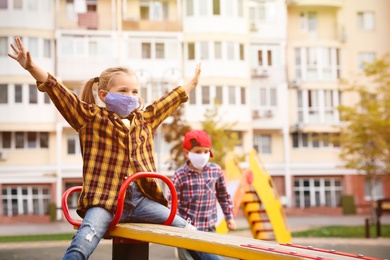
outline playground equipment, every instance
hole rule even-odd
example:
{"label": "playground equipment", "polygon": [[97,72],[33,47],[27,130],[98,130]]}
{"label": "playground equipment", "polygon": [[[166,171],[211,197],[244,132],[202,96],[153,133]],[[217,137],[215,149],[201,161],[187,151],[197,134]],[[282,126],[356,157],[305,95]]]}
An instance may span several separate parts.
{"label": "playground equipment", "polygon": [[[240,205],[247,219],[252,232],[253,237],[257,239],[272,241],[276,241],[279,243],[287,243],[291,242],[291,234],[288,227],[283,207],[280,201],[279,196],[271,177],[267,171],[263,163],[255,150],[252,150],[249,155],[249,169],[244,171],[239,165],[237,158],[232,154],[228,155],[226,161],[226,170],[225,172],[228,183],[235,183],[238,178],[240,180],[232,195],[235,207],[234,214],[236,214]],[[225,224],[223,220],[217,227],[217,232],[222,233],[226,233]]]}
{"label": "playground equipment", "polygon": [[[234,258],[251,260],[258,259],[282,260],[287,259],[317,259],[328,260],[332,259],[339,260],[363,259],[368,260],[380,260],[375,258],[338,252],[333,250],[328,250],[290,244],[280,244],[273,242],[256,239],[180,228],[169,226],[176,213],[177,201],[177,196],[173,185],[169,178],[163,175],[156,173],[141,172],[132,175],[123,183],[118,196],[118,208],[114,218],[104,238],[113,238],[113,243],[112,260],[124,260],[137,258],[137,260],[148,260],[148,243],[151,242],[174,247],[178,247],[220,255]],[[159,178],[165,182],[171,191],[173,200],[171,213],[164,225],[151,224],[125,223],[117,224],[120,218],[123,210],[123,203],[125,196],[127,187],[133,180],[144,177]],[[67,202],[68,197],[72,192],[79,191],[83,188],[79,186],[69,189],[63,194],[62,205],[65,217],[76,229],[81,225],[81,221],[74,220],[69,213]]]}

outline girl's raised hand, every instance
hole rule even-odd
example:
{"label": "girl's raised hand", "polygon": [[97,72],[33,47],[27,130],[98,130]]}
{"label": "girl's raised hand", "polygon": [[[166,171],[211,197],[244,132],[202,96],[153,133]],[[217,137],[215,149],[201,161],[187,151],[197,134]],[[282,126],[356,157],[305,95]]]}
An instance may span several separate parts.
{"label": "girl's raised hand", "polygon": [[11,43],[10,45],[13,50],[14,50],[15,54],[8,54],[9,57],[15,60],[26,70],[38,81],[41,82],[46,82],[47,78],[48,78],[48,74],[34,63],[28,50],[26,50],[20,38],[19,37],[15,37],[15,45]]}
{"label": "girl's raised hand", "polygon": [[193,78],[183,86],[187,94],[189,93],[197,86],[199,79],[201,71],[201,63],[199,62],[196,67],[195,72],[195,74]]}
{"label": "girl's raised hand", "polygon": [[29,70],[32,66],[32,59],[29,51],[26,50],[20,38],[19,37],[15,37],[15,41],[16,45],[15,46],[12,42],[10,45],[12,49],[13,49],[15,53],[14,55],[9,53],[8,54],[9,57],[17,61],[24,69]]}

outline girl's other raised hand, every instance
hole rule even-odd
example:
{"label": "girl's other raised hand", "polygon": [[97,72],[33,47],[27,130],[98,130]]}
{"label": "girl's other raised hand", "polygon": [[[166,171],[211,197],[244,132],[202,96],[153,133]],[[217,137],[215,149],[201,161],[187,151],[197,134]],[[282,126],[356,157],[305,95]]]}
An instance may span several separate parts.
{"label": "girl's other raised hand", "polygon": [[14,50],[15,54],[8,53],[8,56],[13,59],[17,61],[24,69],[29,70],[32,66],[32,59],[29,51],[25,49],[25,48],[20,38],[19,37],[15,37],[15,46],[12,42],[10,45],[13,50]]}
{"label": "girl's other raised hand", "polygon": [[24,46],[20,38],[19,37],[15,37],[15,44],[11,43],[10,45],[13,50],[14,50],[15,54],[8,53],[9,57],[15,60],[26,70],[38,81],[40,82],[44,82],[47,80],[48,76],[47,72],[46,72],[39,67],[34,64],[30,53]]}

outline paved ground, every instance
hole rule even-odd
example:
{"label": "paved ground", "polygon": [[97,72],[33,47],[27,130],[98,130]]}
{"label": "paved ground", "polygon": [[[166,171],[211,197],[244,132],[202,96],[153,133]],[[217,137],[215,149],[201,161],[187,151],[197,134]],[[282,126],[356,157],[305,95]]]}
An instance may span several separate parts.
{"label": "paved ground", "polygon": [[[332,249],[350,253],[362,254],[383,259],[390,259],[390,239],[377,238],[365,239],[354,239],[308,238],[293,238],[292,243],[302,245],[309,245],[320,248]],[[0,260],[5,260],[26,259],[30,260],[47,259],[60,259],[69,244],[69,241],[51,241],[49,242],[11,243],[0,243]],[[334,225],[348,225],[352,226],[364,224],[366,216],[315,216],[291,216],[286,218],[291,231],[298,231],[316,227]],[[75,232],[70,225],[65,221],[53,222],[55,223],[39,224],[20,223],[14,224],[0,224],[0,236],[15,235],[42,234],[59,233],[70,233]],[[150,244],[150,260],[175,260],[175,248],[154,244]],[[103,240],[89,260],[101,260],[112,259],[111,253],[112,249],[111,241]],[[238,228],[247,228],[248,224],[245,218],[236,219]],[[244,231],[230,233],[233,235],[240,236],[251,236],[250,231]],[[390,224],[390,214],[381,219],[383,224]],[[229,260],[229,258],[224,259]]]}

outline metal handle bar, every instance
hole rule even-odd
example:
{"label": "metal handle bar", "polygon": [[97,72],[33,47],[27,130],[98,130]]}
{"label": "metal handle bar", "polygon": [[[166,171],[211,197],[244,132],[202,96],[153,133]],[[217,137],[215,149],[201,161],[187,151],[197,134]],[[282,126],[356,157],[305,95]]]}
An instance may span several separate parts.
{"label": "metal handle bar", "polygon": [[[177,208],[177,193],[175,188],[171,180],[166,176],[158,173],[148,172],[138,172],[128,177],[121,186],[118,196],[117,204],[118,203],[116,212],[114,218],[110,224],[109,228],[115,227],[118,223],[121,217],[123,212],[124,202],[125,197],[127,188],[130,183],[136,179],[148,177],[161,179],[163,181],[167,184],[170,190],[172,198],[171,212],[167,220],[162,224],[166,225],[170,225],[175,217]],[[68,222],[74,226],[80,227],[82,222],[73,219],[69,212],[67,201],[70,194],[82,190],[82,186],[76,186],[72,187],[65,191],[62,198],[62,207],[64,215]]]}

